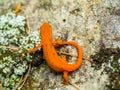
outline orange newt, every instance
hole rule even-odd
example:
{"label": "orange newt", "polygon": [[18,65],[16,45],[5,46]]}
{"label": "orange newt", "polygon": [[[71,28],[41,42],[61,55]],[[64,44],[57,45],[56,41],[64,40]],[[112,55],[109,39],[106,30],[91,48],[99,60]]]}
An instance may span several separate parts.
{"label": "orange newt", "polygon": [[[39,44],[34,48],[29,50],[29,53],[32,53],[37,51],[38,49],[38,48],[42,47],[43,51],[43,54],[46,61],[49,67],[58,72],[63,72],[63,77],[66,85],[67,84],[69,83],[68,73],[76,70],[81,66],[82,60],[82,50],[81,48],[77,43],[73,42],[64,42],[60,41],[56,40],[58,41],[53,41],[52,38],[52,27],[47,23],[45,23],[41,26],[40,31],[41,39],[41,43]],[[75,64],[71,64],[67,63],[66,58],[64,57],[59,57],[54,47],[54,45],[71,45],[76,47],[77,49],[78,54],[78,58]]]}

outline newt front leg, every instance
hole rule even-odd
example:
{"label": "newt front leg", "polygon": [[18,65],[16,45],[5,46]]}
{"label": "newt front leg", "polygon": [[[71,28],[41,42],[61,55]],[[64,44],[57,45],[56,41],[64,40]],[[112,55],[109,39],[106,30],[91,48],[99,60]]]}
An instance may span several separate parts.
{"label": "newt front leg", "polygon": [[35,52],[43,45],[41,43],[39,44],[34,48],[29,50],[28,52],[31,53]]}

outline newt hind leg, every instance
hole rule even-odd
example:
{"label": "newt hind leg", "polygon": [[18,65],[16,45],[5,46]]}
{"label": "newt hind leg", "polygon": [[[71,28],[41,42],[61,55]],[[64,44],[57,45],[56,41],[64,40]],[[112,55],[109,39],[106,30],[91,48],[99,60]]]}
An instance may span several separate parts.
{"label": "newt hind leg", "polygon": [[64,63],[67,63],[66,58],[66,56],[63,56],[63,58],[62,56],[60,60]]}
{"label": "newt hind leg", "polygon": [[70,83],[69,82],[68,72],[64,71],[63,74],[64,82],[62,83],[66,85]]}

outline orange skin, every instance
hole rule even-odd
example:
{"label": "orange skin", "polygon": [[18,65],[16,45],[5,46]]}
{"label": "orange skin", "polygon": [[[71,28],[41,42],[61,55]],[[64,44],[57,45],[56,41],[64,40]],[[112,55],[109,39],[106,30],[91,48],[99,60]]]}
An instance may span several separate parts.
{"label": "orange skin", "polygon": [[[58,72],[63,72],[63,77],[66,85],[67,84],[69,83],[68,73],[76,70],[81,66],[82,60],[82,50],[81,48],[77,43],[73,42],[64,42],[57,40],[58,41],[53,41],[52,36],[52,27],[47,23],[45,23],[41,26],[40,31],[41,39],[41,43],[39,44],[34,48],[29,50],[29,53],[32,53],[37,51],[39,47],[40,49],[40,46],[43,50],[43,54],[46,61],[49,67]],[[78,58],[75,64],[68,64],[65,57],[59,57],[54,47],[54,45],[59,45],[57,46],[64,45],[71,45],[76,47],[77,49],[78,54]]]}

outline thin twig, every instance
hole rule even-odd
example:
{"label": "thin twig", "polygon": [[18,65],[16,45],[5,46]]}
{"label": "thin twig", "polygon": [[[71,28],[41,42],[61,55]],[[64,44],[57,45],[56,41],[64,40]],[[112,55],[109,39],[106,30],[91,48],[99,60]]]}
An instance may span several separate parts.
{"label": "thin twig", "polygon": [[[78,57],[76,54],[72,54],[64,52],[57,51],[57,53],[67,55],[71,56]],[[87,58],[83,58],[83,60],[86,60],[90,62],[94,62],[92,60]]]}
{"label": "thin twig", "polygon": [[21,84],[23,79],[23,74],[19,82],[14,89],[14,90],[18,90],[17,89],[20,85]]}
{"label": "thin twig", "polygon": [[30,24],[28,19],[28,15],[26,15],[26,19],[27,29],[27,33],[29,36],[30,32]]}
{"label": "thin twig", "polygon": [[0,85],[0,90],[2,90],[2,86],[4,78],[5,77],[2,77]]}
{"label": "thin twig", "polygon": [[72,85],[76,90],[80,90],[79,87],[74,84],[70,83],[68,84]]}
{"label": "thin twig", "polygon": [[29,64],[29,68],[28,71],[23,79],[21,83],[21,86],[20,84],[18,88],[21,89],[26,81],[28,77],[29,73],[31,69],[31,64]]}
{"label": "thin twig", "polygon": [[67,55],[71,56],[78,57],[77,55],[64,52],[57,51],[57,53]]}
{"label": "thin twig", "polygon": [[5,48],[14,50],[18,50],[19,48],[18,47],[6,46],[0,46],[0,48]]}
{"label": "thin twig", "polygon": [[[1,80],[0,86],[0,90],[2,90],[2,84],[3,80]],[[2,79],[3,79],[3,78],[2,77]]]}
{"label": "thin twig", "polygon": [[0,83],[0,90],[2,90],[2,83]]}
{"label": "thin twig", "polygon": [[0,90],[2,90],[2,83],[0,83]]}

